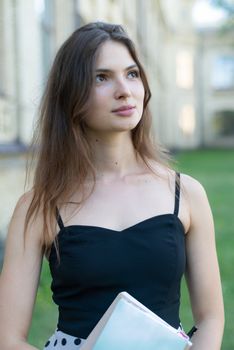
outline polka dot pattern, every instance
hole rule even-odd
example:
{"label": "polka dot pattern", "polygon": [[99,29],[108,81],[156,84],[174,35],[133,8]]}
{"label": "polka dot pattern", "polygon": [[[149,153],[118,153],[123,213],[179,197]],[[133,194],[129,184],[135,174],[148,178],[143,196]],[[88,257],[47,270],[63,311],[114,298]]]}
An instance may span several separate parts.
{"label": "polka dot pattern", "polygon": [[80,345],[81,341],[81,339],[80,338],[76,338],[74,341],[75,346],[76,345]]}
{"label": "polka dot pattern", "polygon": [[80,350],[80,348],[85,340],[81,338],[69,335],[59,330],[56,330],[55,332],[49,339],[46,343],[43,350]]}
{"label": "polka dot pattern", "polygon": [[67,342],[67,341],[64,337],[61,342],[62,345],[65,346]]}

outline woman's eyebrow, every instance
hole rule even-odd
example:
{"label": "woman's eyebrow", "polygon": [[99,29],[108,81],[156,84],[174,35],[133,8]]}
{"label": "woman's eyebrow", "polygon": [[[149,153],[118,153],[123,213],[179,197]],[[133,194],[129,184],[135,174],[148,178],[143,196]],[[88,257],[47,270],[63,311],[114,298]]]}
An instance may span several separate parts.
{"label": "woman's eyebrow", "polygon": [[[114,71],[110,69],[104,68],[99,68],[94,71],[96,72],[100,72],[113,73]],[[124,70],[127,71],[130,69],[137,68],[139,67],[135,64],[134,64],[132,65],[131,65],[125,68]]]}

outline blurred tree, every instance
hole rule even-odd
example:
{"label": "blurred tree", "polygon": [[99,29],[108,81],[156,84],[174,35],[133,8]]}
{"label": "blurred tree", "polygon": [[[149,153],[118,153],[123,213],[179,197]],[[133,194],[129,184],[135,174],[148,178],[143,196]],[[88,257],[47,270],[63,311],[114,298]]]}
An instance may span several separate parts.
{"label": "blurred tree", "polygon": [[226,32],[227,31],[234,30],[234,1],[232,0],[210,0],[211,5],[224,10],[227,14],[227,19],[224,24],[224,25],[221,26],[220,31],[222,35],[222,33],[225,34]]}
{"label": "blurred tree", "polygon": [[225,10],[229,15],[233,16],[234,14],[234,4],[233,0],[210,0],[211,4],[217,7],[219,7]]}

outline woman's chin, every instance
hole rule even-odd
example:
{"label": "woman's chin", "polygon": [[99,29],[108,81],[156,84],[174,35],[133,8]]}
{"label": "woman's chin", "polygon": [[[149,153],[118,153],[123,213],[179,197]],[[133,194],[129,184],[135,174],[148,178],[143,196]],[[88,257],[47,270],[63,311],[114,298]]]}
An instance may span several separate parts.
{"label": "woman's chin", "polygon": [[130,131],[134,129],[138,124],[140,122],[140,118],[129,118],[128,120],[124,120],[123,122],[118,123],[117,122],[115,126],[112,127],[116,130],[123,131]]}

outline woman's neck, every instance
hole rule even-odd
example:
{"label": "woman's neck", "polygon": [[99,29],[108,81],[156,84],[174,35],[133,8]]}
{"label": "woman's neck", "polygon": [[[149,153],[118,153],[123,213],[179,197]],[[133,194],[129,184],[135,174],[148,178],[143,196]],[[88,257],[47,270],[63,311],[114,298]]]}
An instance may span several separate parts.
{"label": "woman's neck", "polygon": [[105,135],[89,135],[89,141],[91,145],[93,158],[93,164],[96,171],[96,180],[110,180],[119,179],[130,173],[136,172],[140,168],[139,155],[137,158],[137,154],[132,142],[131,135],[128,133],[117,133],[119,134]]}

